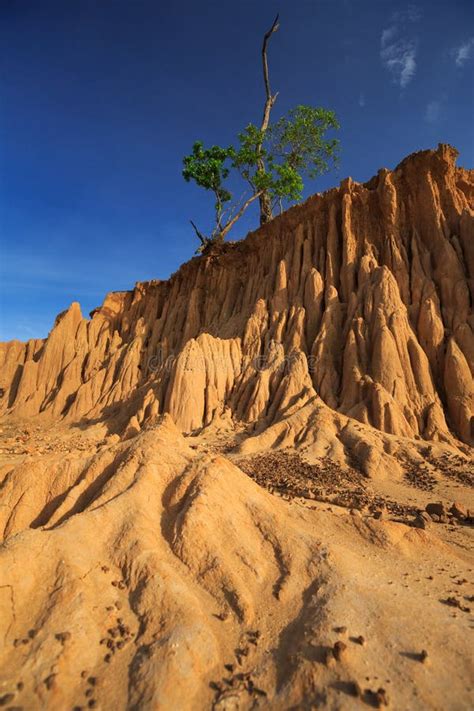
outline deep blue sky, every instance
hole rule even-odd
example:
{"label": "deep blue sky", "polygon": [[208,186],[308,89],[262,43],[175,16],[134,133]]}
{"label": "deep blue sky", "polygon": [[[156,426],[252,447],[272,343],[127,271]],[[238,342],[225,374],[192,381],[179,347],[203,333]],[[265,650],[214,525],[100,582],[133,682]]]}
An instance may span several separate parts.
{"label": "deep blue sky", "polygon": [[[154,0],[0,0],[0,340],[47,335],[56,314],[78,299],[85,314],[101,302],[106,291],[131,288],[136,280],[168,277],[198,246],[187,220],[192,216],[204,230],[209,225],[211,197],[183,181],[180,163],[195,139],[226,144],[250,121],[260,121],[263,99],[260,59],[261,38],[279,9],[282,25],[268,47],[272,88],[280,92],[273,116],[277,117],[298,103],[327,106],[337,112],[341,125],[342,159],[339,171],[307,185],[306,195],[327,189],[348,175],[363,182],[381,167],[393,167],[408,153],[444,142],[455,144],[460,152],[460,165],[474,166],[473,114],[474,23],[471,0],[425,0],[412,4],[382,0],[202,1]],[[231,235],[235,240],[256,224],[254,211]]]}

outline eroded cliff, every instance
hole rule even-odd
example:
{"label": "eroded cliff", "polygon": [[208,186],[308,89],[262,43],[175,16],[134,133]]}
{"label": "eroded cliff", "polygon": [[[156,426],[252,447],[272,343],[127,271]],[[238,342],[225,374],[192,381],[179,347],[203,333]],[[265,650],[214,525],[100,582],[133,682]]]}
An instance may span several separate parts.
{"label": "eroded cliff", "polygon": [[471,441],[473,347],[474,175],[455,166],[455,149],[444,146],[408,157],[392,172],[385,170],[364,186],[346,179],[339,188],[314,197],[239,243],[224,246],[220,254],[192,259],[167,281],[138,284],[132,292],[111,293],[87,321],[76,303],[58,317],[48,339],[0,345],[0,705],[9,709],[124,709],[150,711],[211,709],[219,711],[380,708],[439,711],[473,708],[469,638],[474,596],[472,538],[474,473]]}
{"label": "eroded cliff", "polygon": [[441,144],[436,151],[425,151],[408,156],[394,171],[382,170],[365,185],[346,178],[337,189],[312,197],[217,256],[193,258],[167,281],[138,283],[133,291],[111,293],[87,321],[76,303],[59,316],[47,340],[0,344],[0,412],[20,417],[64,418],[69,421],[115,418],[137,430],[152,416],[168,412],[182,432],[191,432],[225,414],[242,423],[254,423],[261,429],[290,416],[303,407],[325,405],[333,411],[398,436],[450,442],[454,438],[472,444],[474,343],[472,306],[474,266],[474,175],[456,166],[456,149]]}

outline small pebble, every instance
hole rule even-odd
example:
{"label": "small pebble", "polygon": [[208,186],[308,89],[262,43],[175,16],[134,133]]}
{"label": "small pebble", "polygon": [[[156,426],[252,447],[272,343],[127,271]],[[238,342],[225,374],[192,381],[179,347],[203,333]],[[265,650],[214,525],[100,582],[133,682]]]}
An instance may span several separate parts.
{"label": "small pebble", "polygon": [[44,681],[45,685],[48,690],[51,690],[55,685],[55,679],[56,675],[54,674],[50,674]]}
{"label": "small pebble", "polygon": [[337,661],[341,661],[342,658],[347,646],[343,641],[338,641],[334,644],[332,652],[333,651],[334,656]]}
{"label": "small pebble", "polygon": [[348,692],[353,696],[359,698],[362,696],[362,690],[358,682],[357,681],[353,681],[348,683]]}
{"label": "small pebble", "polygon": [[375,699],[377,704],[379,708],[382,706],[388,706],[389,704],[387,695],[385,689],[381,688],[379,688],[376,693],[375,695]]}

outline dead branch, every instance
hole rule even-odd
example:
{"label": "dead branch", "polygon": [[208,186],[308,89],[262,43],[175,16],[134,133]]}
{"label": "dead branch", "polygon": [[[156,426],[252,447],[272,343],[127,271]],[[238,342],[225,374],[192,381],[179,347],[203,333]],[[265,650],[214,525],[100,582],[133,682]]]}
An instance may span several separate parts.
{"label": "dead branch", "polygon": [[261,126],[261,130],[265,131],[268,126],[271,108],[275,102],[279,92],[272,96],[270,87],[267,54],[267,45],[270,38],[279,28],[279,15],[278,13],[269,31],[268,30],[264,36],[262,51],[262,57],[264,80],[266,95],[266,99],[264,107],[263,117]]}
{"label": "dead branch", "polygon": [[[262,155],[262,147],[263,135],[267,130],[269,122],[271,110],[278,96],[278,92],[272,95],[270,86],[267,53],[267,46],[271,37],[279,28],[279,16],[278,13],[270,29],[265,33],[262,48],[262,59],[264,80],[266,97],[263,114],[261,127],[262,139],[257,147],[258,158],[257,163],[258,169],[263,172],[265,171],[265,164]],[[260,225],[264,224],[268,222],[272,219],[272,213],[271,202],[268,191],[262,191],[259,199],[260,207]]]}
{"label": "dead branch", "polygon": [[195,224],[191,219],[190,222],[193,227],[196,234],[200,240],[202,245],[206,246],[209,241],[209,238],[204,235],[199,230]]}

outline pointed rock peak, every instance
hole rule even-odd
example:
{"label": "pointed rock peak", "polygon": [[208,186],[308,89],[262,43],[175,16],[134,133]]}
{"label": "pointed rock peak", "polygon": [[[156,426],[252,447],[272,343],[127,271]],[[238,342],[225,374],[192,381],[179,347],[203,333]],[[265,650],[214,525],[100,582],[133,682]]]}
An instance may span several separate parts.
{"label": "pointed rock peak", "polygon": [[68,309],[65,310],[57,315],[55,321],[53,329],[57,327],[59,324],[66,322],[77,322],[83,319],[80,304],[77,302],[72,302]]}

